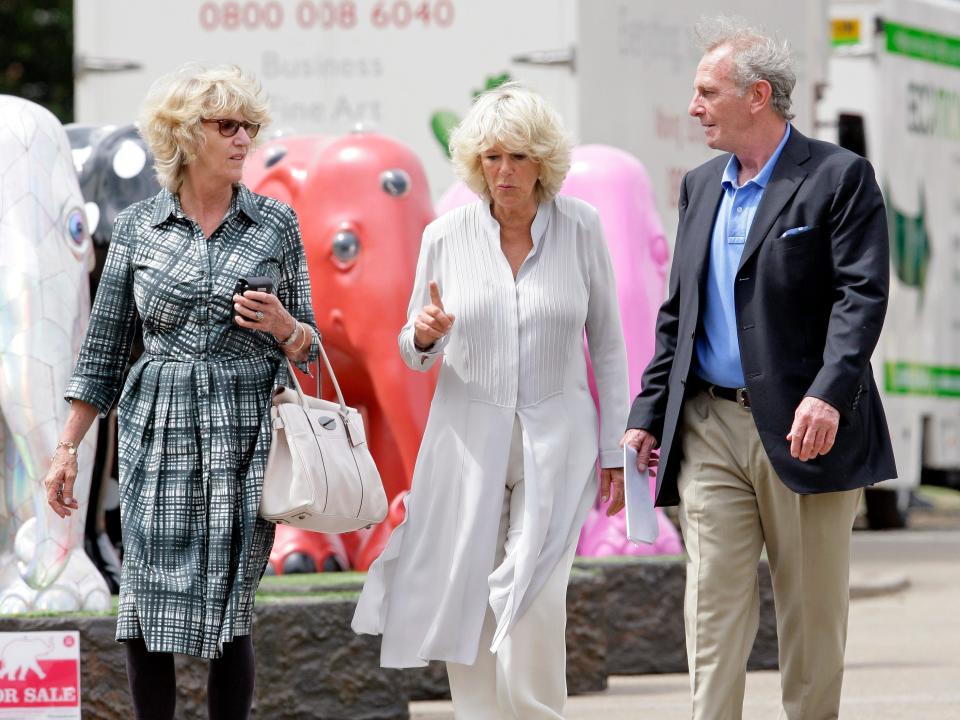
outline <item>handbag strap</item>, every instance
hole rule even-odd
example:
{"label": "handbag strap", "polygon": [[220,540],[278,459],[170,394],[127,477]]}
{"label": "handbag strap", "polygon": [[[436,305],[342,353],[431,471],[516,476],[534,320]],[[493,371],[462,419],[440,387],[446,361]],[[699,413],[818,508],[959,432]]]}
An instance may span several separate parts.
{"label": "handbag strap", "polygon": [[[345,418],[348,414],[349,410],[346,404],[334,371],[326,353],[319,335],[316,335],[317,339],[319,351],[319,358],[323,360],[324,365],[329,375],[337,397],[341,413]],[[295,374],[293,364],[286,358],[289,376],[294,389],[300,397],[302,405],[306,407],[306,396]],[[317,388],[316,397],[320,398],[320,383],[319,360],[316,367],[318,367]]]}

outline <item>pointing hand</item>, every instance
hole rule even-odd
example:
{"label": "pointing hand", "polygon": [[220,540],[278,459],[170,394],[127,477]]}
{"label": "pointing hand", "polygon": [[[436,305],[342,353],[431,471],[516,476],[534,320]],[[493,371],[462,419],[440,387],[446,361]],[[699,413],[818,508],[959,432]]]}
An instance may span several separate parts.
{"label": "pointing hand", "polygon": [[415,333],[414,339],[417,347],[423,349],[427,349],[449,332],[455,320],[455,316],[445,312],[438,285],[435,281],[429,282],[430,304],[426,305],[417,316],[414,321]]}

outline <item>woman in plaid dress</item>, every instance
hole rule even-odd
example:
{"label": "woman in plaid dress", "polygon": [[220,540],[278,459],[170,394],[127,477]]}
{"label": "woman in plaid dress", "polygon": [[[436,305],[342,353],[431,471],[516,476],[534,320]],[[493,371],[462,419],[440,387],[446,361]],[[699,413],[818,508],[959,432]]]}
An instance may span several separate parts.
{"label": "woman in plaid dress", "polygon": [[[113,238],[77,367],[65,394],[73,404],[46,482],[50,506],[63,517],[78,507],[73,495],[77,446],[97,414],[106,415],[118,394],[136,318],[142,320],[145,352],[128,375],[119,398],[119,456],[124,556],[116,638],[126,643],[128,675],[137,718],[173,718],[176,687],[172,652],[211,658],[207,699],[211,718],[246,718],[253,699],[254,657],[250,636],[254,595],[272,546],[273,526],[257,517],[270,436],[267,410],[273,389],[286,378],[284,356],[304,366],[317,355],[317,341],[304,251],[295,214],[286,204],[253,193],[240,183],[244,161],[260,128],[270,119],[258,83],[237,68],[186,66],[153,85],[144,108],[140,129],[154,154],[161,192],[126,209],[117,217]],[[276,294],[254,292],[232,295],[238,277],[272,277]]]}

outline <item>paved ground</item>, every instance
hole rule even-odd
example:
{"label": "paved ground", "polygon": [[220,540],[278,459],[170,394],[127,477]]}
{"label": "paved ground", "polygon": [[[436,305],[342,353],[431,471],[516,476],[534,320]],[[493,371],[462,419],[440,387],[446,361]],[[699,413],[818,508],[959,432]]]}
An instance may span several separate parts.
{"label": "paved ground", "polygon": [[[916,523],[923,529],[881,533],[855,532],[852,580],[857,598],[852,602],[845,679],[841,713],[842,720],[960,720],[960,530],[955,520]],[[567,706],[566,720],[627,720],[687,720],[690,716],[686,675],[651,675],[613,678],[605,693],[571,698]],[[774,720],[778,710],[779,677],[777,672],[749,673],[744,720]],[[412,720],[453,720],[451,704],[442,702],[411,703]]]}

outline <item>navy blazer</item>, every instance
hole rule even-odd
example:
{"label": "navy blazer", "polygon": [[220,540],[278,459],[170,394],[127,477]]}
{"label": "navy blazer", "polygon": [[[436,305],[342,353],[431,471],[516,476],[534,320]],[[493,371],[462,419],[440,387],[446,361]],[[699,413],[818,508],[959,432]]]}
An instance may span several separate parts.
{"label": "navy blazer", "polygon": [[[885,417],[869,361],[878,340],[886,309],[889,284],[889,249],[884,203],[870,164],[865,159],[835,145],[805,137],[793,128],[763,195],[746,240],[734,287],[738,338],[744,376],[761,441],[780,479],[792,490],[803,494],[853,489],[897,476]],[[655,353],[643,376],[642,390],[633,403],[627,427],[646,429],[659,440],[660,458],[657,486],[657,505],[673,505],[679,502],[677,483],[681,450],[677,432],[694,354],[694,341],[700,322],[712,229],[722,194],[721,177],[730,155],[725,153],[688,173],[683,179],[679,201],[679,221],[667,299],[658,313]],[[796,408],[805,395],[820,398],[839,410],[841,417],[835,444],[829,454],[804,462],[791,458],[787,438]],[[808,228],[784,237],[786,230]]]}

